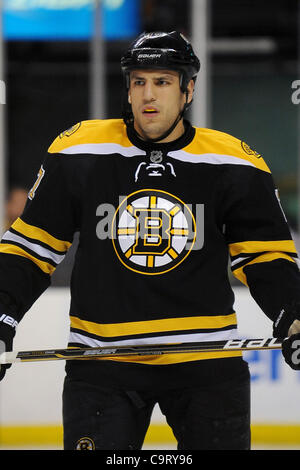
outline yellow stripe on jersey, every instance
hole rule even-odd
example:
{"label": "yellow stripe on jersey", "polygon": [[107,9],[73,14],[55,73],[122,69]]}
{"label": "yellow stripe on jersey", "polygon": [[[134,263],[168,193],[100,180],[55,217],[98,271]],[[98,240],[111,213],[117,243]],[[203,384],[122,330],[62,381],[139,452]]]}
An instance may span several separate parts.
{"label": "yellow stripe on jersey", "polygon": [[0,243],[0,253],[2,253],[14,255],[21,256],[30,260],[36,264],[41,270],[47,274],[52,275],[55,269],[56,268],[49,263],[48,263],[37,258],[30,254],[25,250],[15,245],[7,243]]}
{"label": "yellow stripe on jersey", "polygon": [[[125,153],[135,148],[128,138],[125,124],[122,119],[108,119],[106,120],[87,120],[76,124],[68,130],[62,133],[53,141],[48,150],[49,153],[72,153],[71,148],[76,153],[81,145],[86,146],[85,153],[98,153],[89,146],[100,144],[109,145],[117,145],[121,148],[125,149]],[[202,128],[195,128],[195,136],[191,143],[181,150],[185,153],[197,156],[202,155],[213,154],[218,155],[225,163],[232,163],[232,156],[236,161],[247,162],[257,168],[266,172],[270,173],[270,170],[262,157],[255,152],[246,144],[240,140],[226,133],[212,129]]]}
{"label": "yellow stripe on jersey", "polygon": [[237,269],[233,270],[233,272],[234,276],[247,286],[248,286],[247,281],[246,274],[245,276],[244,270],[247,266],[259,263],[270,262],[279,259],[285,259],[291,262],[295,263],[295,261],[292,257],[285,254],[285,253],[280,252],[270,253],[261,254],[263,255],[257,257],[248,263]]}
{"label": "yellow stripe on jersey", "polygon": [[82,121],[80,126],[74,126],[74,132],[70,133],[66,132],[57,137],[51,145],[48,150],[49,153],[58,153],[69,147],[75,146],[77,145],[91,143],[95,144],[110,143],[118,144],[124,147],[132,147],[132,143],[128,140],[125,123],[122,119],[110,119],[106,120],[92,120]]}
{"label": "yellow stripe on jersey", "polygon": [[249,254],[263,252],[267,252],[265,251],[272,252],[277,251],[284,252],[293,253],[298,254],[294,244],[293,240],[279,240],[277,241],[248,241],[229,244],[229,250],[231,256],[236,256],[242,254]]}
{"label": "yellow stripe on jersey", "polygon": [[118,337],[123,336],[149,334],[174,331],[179,331],[201,329],[219,329],[238,324],[237,323],[236,313],[221,316],[201,316],[181,318],[172,318],[155,320],[106,324],[102,324],[79,319],[81,318],[70,316],[71,324],[71,328],[75,328],[102,337]]}
{"label": "yellow stripe on jersey", "polygon": [[214,359],[218,359],[236,357],[241,357],[243,352],[237,351],[219,351],[221,352],[188,353],[170,354],[166,354],[154,356],[122,356],[115,356],[112,358],[97,358],[97,360],[109,360],[121,362],[139,363],[143,364],[154,365],[166,365],[182,363],[186,362],[203,360]]}
{"label": "yellow stripe on jersey", "polygon": [[257,155],[250,149],[249,153],[244,150],[250,147],[248,147],[240,140],[235,137],[223,132],[211,129],[203,128],[196,128],[196,133],[192,142],[181,150],[191,154],[218,154],[224,158],[224,163],[226,163],[226,157],[232,156],[249,162],[257,168],[266,172],[271,173],[271,172],[267,165],[261,156]]}
{"label": "yellow stripe on jersey", "polygon": [[21,234],[25,235],[25,236],[38,241],[42,242],[46,244],[53,249],[57,251],[66,252],[70,248],[71,244],[69,241],[64,241],[56,238],[51,235],[46,231],[38,227],[27,224],[22,219],[18,218],[12,225],[12,228]]}

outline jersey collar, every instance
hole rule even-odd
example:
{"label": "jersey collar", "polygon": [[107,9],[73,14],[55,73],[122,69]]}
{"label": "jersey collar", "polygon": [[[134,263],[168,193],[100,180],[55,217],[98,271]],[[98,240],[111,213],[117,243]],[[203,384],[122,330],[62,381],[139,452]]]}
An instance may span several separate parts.
{"label": "jersey collar", "polygon": [[132,144],[137,147],[141,149],[146,151],[159,149],[165,153],[172,151],[179,150],[187,146],[193,139],[195,135],[195,128],[191,126],[190,121],[184,120],[185,131],[183,135],[174,141],[163,143],[149,142],[145,141],[138,137],[132,126],[127,126],[127,135]]}

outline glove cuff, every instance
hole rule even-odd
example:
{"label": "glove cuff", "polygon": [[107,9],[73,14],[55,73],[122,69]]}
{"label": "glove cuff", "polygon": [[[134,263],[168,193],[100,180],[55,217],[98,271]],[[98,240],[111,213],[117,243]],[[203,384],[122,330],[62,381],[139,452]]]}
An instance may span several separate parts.
{"label": "glove cuff", "polygon": [[0,297],[0,339],[5,345],[5,350],[8,351],[12,349],[13,340],[16,333],[16,330],[19,323],[19,316],[10,305],[6,305],[2,303]]}
{"label": "glove cuff", "polygon": [[288,331],[291,325],[296,319],[300,321],[300,302],[298,301],[285,306],[281,309],[279,314],[273,324],[273,336],[280,339],[285,339],[288,335]]}

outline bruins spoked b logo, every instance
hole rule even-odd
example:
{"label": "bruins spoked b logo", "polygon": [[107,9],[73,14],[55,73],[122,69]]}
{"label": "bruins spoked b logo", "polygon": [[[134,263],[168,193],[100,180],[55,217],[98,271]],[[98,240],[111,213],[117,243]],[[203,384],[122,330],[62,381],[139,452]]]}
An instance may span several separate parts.
{"label": "bruins spoked b logo", "polygon": [[112,239],[114,248],[119,259],[127,268],[139,273],[152,275],[165,273],[179,265],[190,253],[196,238],[196,225],[194,217],[189,207],[177,197],[164,191],[147,189],[134,192],[124,199],[117,209],[112,222]]}

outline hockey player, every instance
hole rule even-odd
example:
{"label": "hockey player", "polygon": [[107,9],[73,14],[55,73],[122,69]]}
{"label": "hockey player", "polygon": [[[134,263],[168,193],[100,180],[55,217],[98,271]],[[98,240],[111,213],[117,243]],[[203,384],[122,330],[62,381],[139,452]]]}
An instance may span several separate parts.
{"label": "hockey player", "polygon": [[[92,346],[171,343],[230,339],[236,336],[237,324],[233,294],[228,277],[228,254],[234,275],[248,286],[253,297],[274,325],[274,337],[286,337],[291,326],[297,333],[300,310],[291,305],[300,301],[300,277],[296,263],[297,253],[277,197],[270,170],[261,155],[244,142],[223,132],[194,127],[185,119],[184,113],[192,102],[195,83],[200,64],[189,42],[179,32],[142,34],[130,47],[121,62],[125,82],[126,96],[123,119],[85,121],[60,134],[50,147],[31,191],[23,214],[3,236],[0,246],[0,338],[11,351],[17,324],[35,301],[50,285],[51,276],[71,245],[75,231],[81,234],[71,281],[70,329],[69,346]],[[154,406],[157,402],[178,442],[178,449],[250,449],[250,386],[248,365],[238,351],[125,357],[121,356],[106,360],[67,361],[63,397],[64,449],[141,450]],[[3,377],[8,366],[4,366],[1,371]]]}

